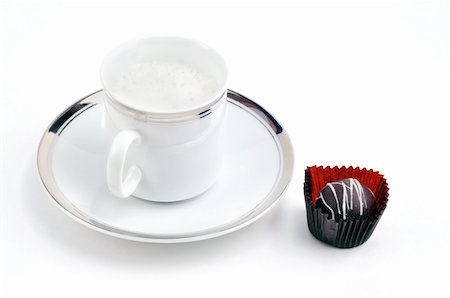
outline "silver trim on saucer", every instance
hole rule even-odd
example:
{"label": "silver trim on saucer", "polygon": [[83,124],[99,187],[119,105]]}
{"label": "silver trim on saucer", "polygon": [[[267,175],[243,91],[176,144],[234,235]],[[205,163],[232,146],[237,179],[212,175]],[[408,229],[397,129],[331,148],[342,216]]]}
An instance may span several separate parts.
{"label": "silver trim on saucer", "polygon": [[279,147],[282,164],[277,182],[273,189],[259,205],[245,215],[227,224],[191,233],[183,233],[166,235],[162,234],[138,233],[124,230],[101,223],[91,218],[76,208],[64,195],[58,188],[53,176],[51,162],[52,151],[58,137],[67,125],[76,117],[88,109],[103,102],[106,94],[101,90],[84,97],[72,105],[55,119],[45,132],[41,140],[38,151],[37,160],[39,175],[44,186],[57,204],[70,216],[81,223],[98,231],[118,237],[132,240],[145,242],[164,243],[187,242],[201,240],[215,237],[226,234],[241,228],[255,221],[263,215],[282,197],[288,186],[293,174],[294,158],[293,149],[288,134],[269,112],[251,100],[233,91],[228,90],[228,101],[242,108],[255,115],[266,127],[272,134]]}

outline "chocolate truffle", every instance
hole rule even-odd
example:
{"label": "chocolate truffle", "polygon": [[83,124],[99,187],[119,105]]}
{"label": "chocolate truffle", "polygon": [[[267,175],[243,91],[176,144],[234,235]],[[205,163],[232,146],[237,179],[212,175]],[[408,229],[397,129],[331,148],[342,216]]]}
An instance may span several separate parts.
{"label": "chocolate truffle", "polygon": [[357,179],[351,178],[347,178],[339,181],[328,183],[323,187],[318,196],[316,202],[316,208],[320,208],[323,213],[328,214],[331,219],[336,221],[359,218],[366,218],[375,215],[377,211],[374,194],[372,192],[369,188],[361,184]]}
{"label": "chocolate truffle", "polygon": [[341,248],[349,248],[361,245],[370,238],[384,211],[388,202],[389,190],[387,182],[383,175],[370,169],[349,167],[312,166],[305,169],[305,177],[304,190],[308,227],[312,235],[322,242]]}

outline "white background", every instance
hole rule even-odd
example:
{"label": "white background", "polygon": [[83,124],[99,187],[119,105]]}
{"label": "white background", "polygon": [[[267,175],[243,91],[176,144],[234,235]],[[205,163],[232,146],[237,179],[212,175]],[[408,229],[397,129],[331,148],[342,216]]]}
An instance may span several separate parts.
{"label": "white background", "polygon": [[[449,295],[449,119],[448,2],[386,2],[248,3],[82,3],[0,4],[0,264],[0,296],[7,296],[160,296],[324,296],[429,297]],[[142,244],[114,238],[92,231],[69,218],[53,205],[40,184],[35,164],[37,147],[42,133],[55,116],[76,100],[100,88],[98,69],[104,54],[123,41],[153,35],[180,35],[203,40],[223,53],[229,63],[231,88],[259,102],[283,124],[291,136],[296,156],[296,170],[288,193],[276,208],[256,223],[242,230],[220,238],[194,243],[171,245]],[[390,202],[370,241],[358,248],[343,250],[324,245],[311,236],[307,228],[302,189],[304,167],[314,164],[368,166],[384,173],[390,185]]]}

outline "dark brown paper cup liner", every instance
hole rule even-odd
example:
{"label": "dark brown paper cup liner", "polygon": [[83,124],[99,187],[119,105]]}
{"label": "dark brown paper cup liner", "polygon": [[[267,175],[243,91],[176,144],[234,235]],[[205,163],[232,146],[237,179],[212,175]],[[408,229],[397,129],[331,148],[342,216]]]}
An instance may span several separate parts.
{"label": "dark brown paper cup liner", "polygon": [[[370,238],[384,211],[388,200],[388,185],[386,179],[378,172],[371,170],[349,167],[322,167],[312,166],[305,169],[305,176],[304,191],[307,215],[308,227],[313,236],[321,241],[340,248],[349,248],[361,245]],[[315,208],[315,202],[322,188],[328,183],[349,178],[355,178],[373,191],[375,197],[377,212],[374,216],[360,219],[333,220],[328,214],[322,212],[321,208]]]}

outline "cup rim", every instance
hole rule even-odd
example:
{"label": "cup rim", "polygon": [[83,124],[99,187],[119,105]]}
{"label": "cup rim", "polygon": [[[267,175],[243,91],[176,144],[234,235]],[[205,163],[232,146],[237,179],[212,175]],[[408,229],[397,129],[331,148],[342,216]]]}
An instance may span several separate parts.
{"label": "cup rim", "polygon": [[[120,110],[127,110],[127,112],[139,115],[140,117],[145,116],[146,119],[171,119],[175,120],[180,117],[185,118],[189,115],[196,115],[210,108],[219,102],[227,92],[228,74],[228,68],[224,58],[218,51],[206,44],[198,40],[179,36],[154,36],[146,38],[135,39],[125,42],[116,47],[107,53],[103,59],[100,68],[100,80],[104,91],[107,95],[107,99],[112,102],[114,106]],[[200,48],[206,49],[215,55],[219,61],[224,72],[224,78],[216,92],[206,101],[188,108],[169,111],[165,111],[153,109],[144,109],[141,107],[134,106],[125,100],[118,94],[113,92],[107,87],[108,83],[105,82],[105,66],[110,64],[113,58],[126,49],[151,40],[175,40],[190,43]]]}

